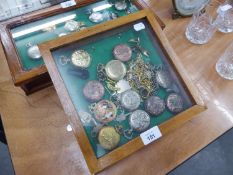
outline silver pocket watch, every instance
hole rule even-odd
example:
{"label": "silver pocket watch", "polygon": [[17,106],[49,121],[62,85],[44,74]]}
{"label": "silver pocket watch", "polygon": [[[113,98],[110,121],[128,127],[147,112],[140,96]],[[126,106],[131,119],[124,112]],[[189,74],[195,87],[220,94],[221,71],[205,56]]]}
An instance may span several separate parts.
{"label": "silver pocket watch", "polygon": [[42,58],[38,45],[33,45],[33,44],[29,42],[29,43],[26,44],[26,46],[28,49],[27,48],[27,53],[30,58],[30,59],[34,60],[38,60]]}

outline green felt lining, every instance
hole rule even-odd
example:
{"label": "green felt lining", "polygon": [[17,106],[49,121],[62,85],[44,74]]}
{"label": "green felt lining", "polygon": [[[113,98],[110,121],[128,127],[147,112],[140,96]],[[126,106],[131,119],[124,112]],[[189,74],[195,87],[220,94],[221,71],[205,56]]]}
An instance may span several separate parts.
{"label": "green felt lining", "polygon": [[[98,63],[105,64],[110,61],[113,57],[112,51],[115,46],[122,43],[127,44],[130,39],[139,37],[141,41],[141,45],[150,52],[150,57],[148,58],[144,56],[143,58],[146,62],[150,62],[156,65],[163,65],[169,69],[171,76],[173,80],[173,84],[176,88],[175,89],[182,97],[184,101],[185,107],[184,109],[190,108],[193,105],[192,100],[185,91],[185,89],[182,85],[168,61],[166,57],[163,53],[159,46],[157,41],[149,25],[146,20],[141,20],[134,23],[115,29],[109,31],[75,43],[66,46],[53,51],[52,54],[57,66],[60,73],[74,105],[77,111],[83,111],[90,112],[88,107],[91,103],[88,102],[83,95],[82,90],[84,86],[89,80],[93,80],[97,79],[96,75],[97,71],[96,68]],[[59,59],[63,56],[70,58],[73,52],[78,49],[83,49],[91,55],[92,59],[92,63],[88,69],[90,76],[88,80],[82,80],[75,76],[69,74],[68,70],[75,67],[70,63],[64,66],[61,65]],[[97,158],[102,157],[109,152],[101,148],[96,137],[93,138],[91,135],[91,131],[93,128],[93,126],[86,126],[84,128]],[[160,124],[168,120],[175,115],[167,110],[157,117],[151,115],[151,122],[150,127]],[[122,125],[126,130],[130,128],[128,120],[126,120],[120,123],[116,121],[109,122],[108,125],[114,126],[118,124]],[[133,29],[133,25],[139,22],[143,22],[147,29],[137,32]],[[160,88],[156,94],[163,99],[166,99],[169,93],[164,89]],[[129,141],[121,135],[121,138],[119,146],[121,146]],[[137,137],[141,133],[134,132],[133,138]],[[109,95],[106,91],[104,99],[109,99]],[[133,53],[132,59],[135,59],[137,53]],[[140,109],[144,109],[142,102]]]}

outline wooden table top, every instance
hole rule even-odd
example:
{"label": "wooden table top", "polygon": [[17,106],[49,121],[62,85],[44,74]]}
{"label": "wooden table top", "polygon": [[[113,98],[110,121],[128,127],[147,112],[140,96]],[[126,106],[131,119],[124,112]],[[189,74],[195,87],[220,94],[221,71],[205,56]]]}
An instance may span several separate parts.
{"label": "wooden table top", "polygon": [[[100,173],[100,175],[120,175],[130,174],[139,175],[143,174],[150,175],[162,175],[167,173],[188,158],[225,132],[233,126],[233,81],[228,81],[219,77],[215,70],[215,63],[233,39],[233,34],[224,34],[217,32],[209,43],[201,46],[194,45],[188,42],[184,35],[185,27],[191,18],[171,20],[172,5],[170,0],[147,0],[148,5],[160,16],[167,26],[164,31],[176,53],[202,96],[208,108],[206,111],[200,114],[195,118],[178,129],[159,140],[154,142],[148,146]],[[0,111],[2,118],[15,171],[17,175],[27,175],[31,174],[36,175],[76,175],[89,174],[86,164],[73,133],[67,130],[68,122],[53,86],[41,91],[27,97],[20,88],[14,87],[2,48],[0,46]]]}

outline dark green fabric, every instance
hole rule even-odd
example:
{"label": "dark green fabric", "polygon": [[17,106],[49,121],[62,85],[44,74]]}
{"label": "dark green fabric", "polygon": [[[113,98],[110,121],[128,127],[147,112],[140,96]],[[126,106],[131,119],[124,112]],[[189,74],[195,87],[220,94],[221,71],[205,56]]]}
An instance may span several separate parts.
{"label": "dark green fabric", "polygon": [[[59,71],[63,79],[67,89],[77,111],[84,111],[89,112],[88,106],[91,104],[83,97],[82,90],[87,81],[96,79],[96,74],[97,72],[96,67],[98,63],[105,64],[113,58],[112,49],[117,45],[122,43],[127,44],[129,39],[140,37],[141,43],[144,48],[149,51],[151,57],[143,57],[146,62],[151,62],[156,65],[165,65],[166,67],[170,67],[167,62],[166,58],[159,48],[158,44],[155,39],[152,39],[153,35],[152,35],[150,27],[145,24],[147,24],[146,21],[142,21],[146,26],[146,29],[141,31],[137,32],[133,29],[133,24],[106,32],[103,34],[94,36],[94,37],[67,46],[54,51],[53,56],[57,65]],[[75,67],[71,64],[68,64],[62,67],[59,61],[60,57],[63,56],[70,58],[72,53],[77,49],[84,49],[91,55],[92,59],[92,63],[88,69],[90,76],[88,80],[82,80],[75,76],[68,74],[68,69]],[[89,139],[95,153],[98,158],[106,154],[108,152],[100,148],[98,144],[97,138],[91,138],[91,131],[93,127],[84,127],[87,135]],[[193,104],[178,80],[173,70],[170,70],[174,83],[178,89],[178,93],[182,95],[184,100],[185,105],[185,109],[189,108]],[[151,116],[151,123],[150,127],[161,124],[169,119],[175,115],[171,113],[167,110],[158,117]],[[168,92],[161,88],[160,88],[157,95],[163,99],[164,99],[168,96]],[[120,123],[125,129],[129,128],[129,124],[127,119],[126,121]],[[119,146],[121,146],[129,141],[122,136]],[[119,122],[113,121],[107,124],[113,126]],[[106,91],[104,99],[109,99],[109,95]],[[139,136],[140,133],[135,132],[133,136],[135,137]],[[132,59],[135,59],[137,53],[134,53]],[[143,102],[139,108],[143,109]]]}

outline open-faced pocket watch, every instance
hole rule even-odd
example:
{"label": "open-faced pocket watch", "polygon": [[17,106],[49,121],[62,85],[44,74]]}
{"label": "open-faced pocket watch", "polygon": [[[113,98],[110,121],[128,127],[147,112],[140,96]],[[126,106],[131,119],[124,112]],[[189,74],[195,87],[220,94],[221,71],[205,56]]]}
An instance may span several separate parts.
{"label": "open-faced pocket watch", "polygon": [[211,0],[172,0],[174,8],[174,13],[173,11],[172,17],[173,19],[181,17],[186,17],[190,16],[196,11],[200,9],[205,7],[210,1]]}

